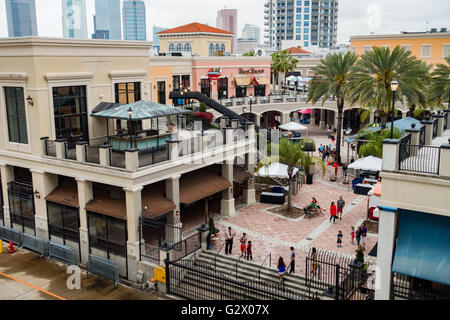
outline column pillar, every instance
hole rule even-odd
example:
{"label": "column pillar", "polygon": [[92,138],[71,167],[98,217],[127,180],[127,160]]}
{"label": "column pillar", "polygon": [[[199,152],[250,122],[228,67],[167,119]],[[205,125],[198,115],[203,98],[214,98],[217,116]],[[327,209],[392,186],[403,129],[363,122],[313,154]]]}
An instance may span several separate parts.
{"label": "column pillar", "polygon": [[450,166],[448,165],[450,162],[450,138],[448,142],[449,143],[441,145],[440,165],[439,171],[439,175],[445,177],[450,177]]}
{"label": "column pillar", "polygon": [[128,273],[128,280],[135,281],[137,273],[138,262],[140,258],[139,255],[139,219],[141,215],[142,211],[142,200],[141,195],[142,187],[135,188],[124,188],[126,199],[127,223],[127,232],[128,236],[127,247]]}
{"label": "column pillar", "polygon": [[251,151],[245,155],[245,162],[246,160],[245,166],[246,170],[251,174],[251,176],[245,183],[245,185],[243,195],[243,202],[249,205],[256,203],[256,191],[254,182],[255,158],[255,152]]}
{"label": "column pillar", "polygon": [[85,207],[87,203],[93,199],[93,186],[91,181],[87,181],[82,179],[76,179],[77,183],[78,195],[79,203],[79,207],[80,229],[79,227],[80,235],[81,263],[86,266],[88,262],[89,252],[89,241],[88,230],[87,215]]}
{"label": "column pillar", "polygon": [[76,157],[77,161],[82,163],[86,162],[86,145],[88,145],[88,142],[79,142],[77,143],[76,144]]}
{"label": "column pillar", "polygon": [[47,150],[46,146],[47,144],[47,139],[48,141],[49,137],[41,137],[41,156],[43,156],[47,155]]}
{"label": "column pillar", "polygon": [[425,125],[425,145],[431,145],[431,143],[433,139],[433,129],[434,121],[430,120],[424,120],[426,121],[421,121],[421,124]]}
{"label": "column pillar", "polygon": [[370,109],[369,123],[371,124],[375,122],[375,111],[371,110]]}
{"label": "column pillar", "polygon": [[385,155],[389,155],[389,157],[383,157],[382,170],[383,171],[398,171],[399,169],[399,140],[395,139],[385,139],[383,142],[383,154]]}
{"label": "column pillar", "polygon": [[315,109],[311,108],[311,117],[310,124],[313,125],[315,124]]}
{"label": "column pillar", "polygon": [[[447,115],[447,121],[446,119],[447,125],[447,130],[450,130],[450,109],[446,109],[443,111],[445,115],[446,113]],[[450,108],[450,105],[449,106]]]}
{"label": "column pillar", "polygon": [[378,245],[378,250],[376,272],[375,300],[390,300],[392,295],[391,289],[392,287],[392,264],[396,234],[396,229],[398,216],[397,209],[380,206],[379,232]]}
{"label": "column pillar", "polygon": [[227,127],[228,119],[228,117],[227,116],[223,116],[222,118],[221,116],[220,123],[220,129],[223,129]]}
{"label": "column pillar", "polygon": [[[333,127],[337,128],[338,125],[339,115],[337,111],[334,111],[334,118]],[[343,126],[344,128],[344,124],[342,121]]]}
{"label": "column pillar", "polygon": [[231,183],[231,187],[226,189],[222,192],[221,209],[221,213],[227,216],[231,216],[235,211],[233,193],[233,172],[234,158],[231,158],[224,161],[222,165],[222,176],[226,179]]}
{"label": "column pillar", "polygon": [[170,244],[174,244],[182,240],[182,231],[181,233],[182,224],[179,216],[180,214],[180,190],[179,186],[181,177],[182,176],[178,175],[165,180],[166,196],[167,199],[174,203],[176,207],[173,211],[168,213],[168,223],[173,226],[178,227],[180,231],[179,232],[175,232],[171,230],[169,225],[166,226],[166,241]]}
{"label": "column pillar", "polygon": [[39,196],[34,196],[35,212],[35,226],[36,236],[40,238],[49,241],[48,224],[48,218],[46,202],[45,198],[56,188],[58,187],[58,176],[40,171],[30,170],[32,174],[33,186],[33,190],[39,192]]}
{"label": "column pillar", "polygon": [[8,183],[14,181],[14,167],[9,165],[4,164],[0,164],[1,178],[2,189],[3,197],[3,207],[4,221],[4,225],[11,228],[10,210],[8,194]]}
{"label": "column pillar", "polygon": [[67,140],[63,139],[57,139],[59,140],[55,140],[56,158],[61,159],[66,159],[65,147],[67,142]]}
{"label": "column pillar", "polygon": [[437,119],[438,121],[438,131],[437,135],[438,137],[443,135],[444,131],[444,126],[445,116],[442,114],[435,114],[437,115],[433,115],[433,119]]}
{"label": "column pillar", "polygon": [[126,170],[133,172],[135,172],[138,170],[139,166],[139,150],[137,149],[127,149],[129,150],[125,150],[125,158]]}
{"label": "column pillar", "polygon": [[285,124],[290,122],[290,120],[289,113],[282,113],[281,122],[281,124]]}
{"label": "column pillar", "polygon": [[167,142],[168,143],[169,151],[169,159],[171,160],[175,160],[179,158],[179,141],[172,140]]}
{"label": "column pillar", "polygon": [[405,119],[407,116],[407,111],[402,111],[404,110],[400,111],[402,114],[402,119]]}
{"label": "column pillar", "polygon": [[320,112],[320,125],[319,123],[320,129],[326,129],[326,122],[327,110],[322,109]]}
{"label": "column pillar", "polygon": [[99,148],[99,161],[101,166],[103,166],[107,167],[111,165],[111,158],[110,149],[113,147],[110,145],[101,145]]}

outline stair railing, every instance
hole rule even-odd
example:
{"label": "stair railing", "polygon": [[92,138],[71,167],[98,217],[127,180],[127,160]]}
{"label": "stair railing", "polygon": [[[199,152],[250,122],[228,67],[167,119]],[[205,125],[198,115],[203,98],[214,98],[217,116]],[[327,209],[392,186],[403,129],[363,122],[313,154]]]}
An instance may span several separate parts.
{"label": "stair railing", "polygon": [[254,281],[257,277],[259,282],[260,280],[261,270],[265,263],[268,257],[269,259],[269,267],[271,267],[271,251],[265,258],[263,262],[260,266],[257,272],[257,276],[256,275],[254,279],[253,279]]}
{"label": "stair railing", "polygon": [[225,245],[226,243],[224,242],[220,248],[219,250],[214,257],[214,271],[216,271],[216,265],[217,257]]}
{"label": "stair railing", "polygon": [[235,271],[235,278],[237,281],[237,275],[238,265],[243,257],[245,256],[241,255],[231,271],[228,275],[229,278],[234,271]]}

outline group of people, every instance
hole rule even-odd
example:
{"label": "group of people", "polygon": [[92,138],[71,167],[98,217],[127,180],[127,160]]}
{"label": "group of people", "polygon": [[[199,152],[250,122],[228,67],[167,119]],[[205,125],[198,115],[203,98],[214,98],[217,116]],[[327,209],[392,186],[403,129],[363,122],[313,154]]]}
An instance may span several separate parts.
{"label": "group of people", "polygon": [[351,227],[351,244],[355,244],[354,241],[356,237],[356,242],[357,246],[363,248],[361,249],[365,250],[365,246],[367,237],[367,228],[364,222],[359,226],[355,232],[354,227]]}
{"label": "group of people", "polygon": [[321,144],[318,149],[319,154],[321,157],[322,161],[325,161],[325,158],[328,163],[330,161],[330,157],[334,158],[335,156],[336,151],[336,147],[334,146],[330,143],[331,144],[325,145],[325,146]]}
{"label": "group of people", "polygon": [[289,273],[295,273],[295,249],[294,247],[290,247],[291,254],[291,258],[290,263],[288,269],[287,268],[285,263],[283,257],[280,256],[278,260],[277,268],[279,273],[281,286],[284,288],[284,276],[289,268]]}
{"label": "group of people", "polygon": [[[251,241],[247,239],[247,234],[244,232],[240,238],[240,245],[241,257],[248,260],[252,260],[252,245]],[[231,255],[232,254],[233,240],[236,234],[235,233],[230,226],[228,229],[226,233],[225,234],[225,253],[226,255],[230,254]]]}

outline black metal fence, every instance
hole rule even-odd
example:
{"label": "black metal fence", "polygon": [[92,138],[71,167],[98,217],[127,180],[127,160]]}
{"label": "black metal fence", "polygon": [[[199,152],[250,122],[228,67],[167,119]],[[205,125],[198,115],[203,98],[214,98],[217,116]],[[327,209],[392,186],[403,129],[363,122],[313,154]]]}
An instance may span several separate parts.
{"label": "black metal fence", "polygon": [[449,112],[445,112],[444,119],[444,130],[447,130],[448,128],[448,122]]}
{"label": "black metal fence", "polygon": [[231,279],[220,273],[215,271],[213,267],[209,264],[201,261],[183,260],[176,262],[165,260],[166,266],[166,285],[169,294],[173,294],[191,300],[306,300],[313,299],[315,295],[301,294],[282,287],[277,283],[264,281],[252,281],[244,282]]}
{"label": "black metal fence", "polygon": [[425,145],[425,137],[426,129],[425,125],[422,125],[420,132],[419,141],[419,145],[421,145],[421,146]]}
{"label": "black metal fence", "polygon": [[374,300],[375,289],[374,291],[375,280],[374,273],[369,273],[364,266],[355,264],[353,259],[345,257],[339,257],[334,253],[317,251],[314,255],[311,250],[309,254],[306,258],[306,264],[305,283],[308,288],[312,288],[324,291],[323,295],[339,300]]}
{"label": "black metal fence", "polygon": [[172,261],[176,262],[191,254],[200,249],[201,249],[201,235],[198,231],[196,233],[181,241],[173,245],[173,254]]}
{"label": "black metal fence", "polygon": [[140,168],[170,160],[169,159],[169,150],[168,143],[164,145],[156,146],[151,148],[145,149],[141,149],[139,152],[139,166]]}
{"label": "black metal fence", "polygon": [[450,286],[443,284],[429,281],[412,277],[402,274],[392,273],[392,290],[393,298],[400,300],[404,299],[409,300],[450,300]]}
{"label": "black metal fence", "polygon": [[399,170],[404,171],[416,172],[420,173],[439,174],[440,159],[440,155],[441,151],[440,147],[430,146],[417,145],[405,144],[400,144],[399,149]]}

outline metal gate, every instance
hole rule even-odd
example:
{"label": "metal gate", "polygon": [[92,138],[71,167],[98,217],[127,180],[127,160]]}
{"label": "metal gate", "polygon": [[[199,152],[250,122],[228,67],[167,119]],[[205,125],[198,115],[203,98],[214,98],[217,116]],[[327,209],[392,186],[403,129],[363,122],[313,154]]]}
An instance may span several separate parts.
{"label": "metal gate", "polygon": [[339,300],[374,300],[375,273],[367,271],[364,266],[355,263],[354,259],[346,257],[338,257],[335,253],[322,251],[318,250],[314,256],[311,250],[306,258],[306,267],[305,282],[307,287],[316,289],[323,290],[323,295]]}

